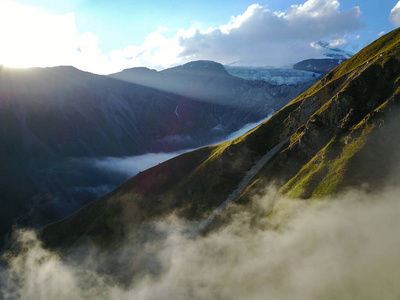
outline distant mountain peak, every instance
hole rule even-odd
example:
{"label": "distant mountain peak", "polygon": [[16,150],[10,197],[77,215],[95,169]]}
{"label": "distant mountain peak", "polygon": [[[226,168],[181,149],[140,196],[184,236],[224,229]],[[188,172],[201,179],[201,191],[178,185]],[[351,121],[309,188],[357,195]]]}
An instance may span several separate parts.
{"label": "distant mountain peak", "polygon": [[200,68],[219,67],[222,67],[222,64],[219,63],[214,61],[208,60],[199,60],[195,61],[192,61],[184,64],[179,67],[186,68],[191,68],[195,67]]}
{"label": "distant mountain peak", "polygon": [[327,42],[323,41],[319,41],[314,43],[312,43],[312,47],[321,51],[321,53],[322,57],[327,58],[339,59],[344,60],[351,58],[354,54],[354,53],[349,52],[334,46],[333,46]]}
{"label": "distant mountain peak", "polygon": [[385,188],[390,174],[397,174],[398,150],[400,146],[400,130],[398,124],[400,108],[399,76],[400,64],[400,28],[382,37],[333,70],[312,87],[284,107],[258,127],[235,140],[210,147],[204,147],[177,157],[143,172],[127,181],[113,192],[99,199],[68,218],[45,227],[41,232],[41,238],[48,247],[65,247],[90,238],[108,246],[121,238],[121,228],[129,228],[177,211],[180,217],[194,221],[206,215],[217,213],[237,198],[241,205],[247,205],[254,195],[259,195],[272,181],[278,185],[279,192],[287,197],[301,199],[320,198],[345,190],[350,187],[367,188],[370,192]]}
{"label": "distant mountain peak", "polygon": [[133,67],[135,68],[131,68],[125,69],[118,73],[108,75],[108,76],[120,79],[121,76],[127,76],[135,78],[137,77],[148,78],[152,78],[158,74],[158,70],[152,69],[145,67]]}
{"label": "distant mountain peak", "polygon": [[327,73],[348,59],[350,59],[354,54],[334,46],[324,41],[319,41],[312,44],[312,47],[316,49],[320,52],[320,56],[319,56],[301,61],[293,65],[293,69],[316,72],[323,74]]}
{"label": "distant mountain peak", "polygon": [[128,68],[121,71],[121,73],[124,72],[133,72],[137,71],[150,72],[158,72],[154,69],[152,69],[145,67],[134,67],[132,68]]}
{"label": "distant mountain peak", "polygon": [[216,62],[208,60],[198,60],[196,61],[192,61],[176,67],[171,68],[161,71],[161,73],[167,73],[177,71],[192,72],[196,72],[219,73],[225,75],[229,74],[227,72],[221,63]]}

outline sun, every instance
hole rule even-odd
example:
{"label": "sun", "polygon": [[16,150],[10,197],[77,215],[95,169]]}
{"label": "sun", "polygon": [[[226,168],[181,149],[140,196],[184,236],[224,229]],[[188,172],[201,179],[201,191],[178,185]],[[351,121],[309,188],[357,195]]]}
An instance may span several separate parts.
{"label": "sun", "polygon": [[74,18],[73,14],[56,15],[41,11],[35,8],[10,2],[11,1],[0,0],[0,64],[11,67],[43,67],[56,65],[69,64],[77,51],[79,39],[79,35],[75,26]]}

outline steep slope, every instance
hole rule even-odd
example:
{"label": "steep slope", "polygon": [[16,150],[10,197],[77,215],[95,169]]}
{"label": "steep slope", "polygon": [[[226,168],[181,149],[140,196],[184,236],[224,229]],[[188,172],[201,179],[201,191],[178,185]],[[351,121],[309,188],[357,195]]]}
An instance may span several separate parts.
{"label": "steep slope", "polygon": [[253,194],[273,183],[279,187],[282,194],[299,198],[321,197],[341,191],[349,186],[363,187],[372,190],[383,187],[396,171],[400,131],[398,124],[400,108],[400,28],[384,36],[335,69],[315,85],[283,108],[266,122],[238,139],[185,154],[137,175],[112,192],[60,222],[45,227],[41,233],[42,240],[50,247],[71,246],[89,238],[103,245],[113,245],[131,228],[174,211],[180,216],[192,220],[202,220],[225,201],[240,185],[249,173],[269,152],[274,151],[251,176],[239,199],[239,203],[247,204]]}
{"label": "steep slope", "polygon": [[[168,152],[180,149],[194,148],[220,140],[244,125],[266,117],[263,112],[238,105],[234,106],[222,100],[217,103],[179,95],[81,71],[71,67],[61,67],[41,69],[13,69],[2,67],[0,73],[0,200],[2,208],[0,218],[0,237],[9,230],[14,222],[22,224],[44,224],[63,217],[99,196],[95,189],[99,187],[120,184],[125,179],[85,163],[89,158],[112,157],[122,157],[160,151]],[[82,191],[75,187],[85,187]]]}
{"label": "steep slope", "polygon": [[175,211],[179,216],[194,220],[201,220],[227,199],[261,158],[279,144],[280,148],[251,179],[240,199],[245,204],[255,192],[274,182],[281,188],[281,193],[299,198],[320,197],[342,190],[348,186],[367,186],[371,189],[381,188],[394,170],[399,142],[399,121],[400,29],[384,36],[335,69],[318,83],[286,106],[258,128],[235,140],[212,147],[203,148],[176,158],[142,173],[127,181],[117,189],[62,221],[46,227],[42,232],[42,239],[50,246],[71,245],[88,236],[102,244],[107,244],[118,239],[130,227]]}
{"label": "steep slope", "polygon": [[101,76],[81,71],[71,67],[39,68],[24,70],[0,68],[0,159],[2,163],[0,167],[1,180],[0,193],[1,204],[6,208],[1,212],[0,237],[15,223],[28,225],[43,224],[62,218],[120,184],[127,179],[126,175],[96,166],[93,161],[100,158],[119,157],[196,148],[220,141],[246,124],[256,122],[279,109],[305,89],[308,83],[292,85],[271,85],[265,82],[251,82],[229,75],[221,64],[207,61],[197,61],[159,72],[143,68],[132,69],[110,76]]}

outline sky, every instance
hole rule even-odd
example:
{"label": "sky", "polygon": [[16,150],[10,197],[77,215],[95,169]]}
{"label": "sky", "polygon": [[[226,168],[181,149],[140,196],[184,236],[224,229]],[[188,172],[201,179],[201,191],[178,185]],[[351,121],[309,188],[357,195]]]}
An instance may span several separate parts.
{"label": "sky", "polygon": [[400,0],[263,0],[258,1],[240,0],[197,1],[193,0],[158,1],[121,0],[117,1],[103,0],[0,0],[0,64],[12,67],[48,67],[62,65],[71,65],[79,69],[99,74],[110,74],[128,68],[141,66],[159,70],[196,60],[211,60],[226,64],[281,67],[288,66],[304,59],[321,56],[321,49],[315,42],[325,41],[332,47],[336,47],[355,53],[384,34],[400,26]]}

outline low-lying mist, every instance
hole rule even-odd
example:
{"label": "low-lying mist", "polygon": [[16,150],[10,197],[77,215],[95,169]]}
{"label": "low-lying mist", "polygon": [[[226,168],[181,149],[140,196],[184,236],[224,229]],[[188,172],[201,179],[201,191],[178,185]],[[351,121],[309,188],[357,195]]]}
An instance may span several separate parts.
{"label": "low-lying mist", "polygon": [[[88,159],[85,162],[104,172],[108,172],[120,174],[129,178],[145,170],[165,161],[173,158],[181,154],[194,150],[195,149],[185,149],[178,151],[171,152],[149,153],[135,156],[121,157],[107,157],[92,159]],[[215,144],[235,139],[256,127],[270,118],[272,114],[257,122],[245,124],[243,127],[236,131],[231,133],[224,139],[215,143]]]}
{"label": "low-lying mist", "polygon": [[181,151],[172,152],[166,153],[149,153],[141,155],[136,156],[124,157],[107,157],[96,159],[92,159],[90,162],[97,168],[106,172],[112,172],[119,173],[123,175],[127,178],[134,176],[140,172],[152,167],[156,165],[179,155],[190,150],[183,150]]}
{"label": "low-lying mist", "polygon": [[[184,153],[195,149],[184,149],[177,151],[170,152],[148,153],[134,156],[116,157],[99,157],[95,158],[83,157],[77,157],[50,163],[42,170],[40,170],[36,176],[42,187],[41,191],[29,200],[26,211],[14,222],[19,226],[32,226],[39,227],[66,217],[90,202],[110,192],[131,177],[156,165]],[[249,123],[245,125],[239,130],[232,133],[225,139],[219,142],[233,139],[241,135],[257,126],[269,118],[268,117],[255,123]]]}
{"label": "low-lying mist", "polygon": [[198,236],[193,239],[186,238],[196,225],[171,215],[158,221],[134,227],[123,245],[106,252],[92,245],[88,245],[73,249],[62,258],[54,252],[43,248],[34,231],[21,229],[14,234],[18,251],[6,253],[3,258],[5,262],[1,274],[1,292],[4,299],[398,299],[400,292],[398,281],[400,277],[400,236],[397,231],[400,226],[400,188],[393,187],[379,193],[366,193],[359,191],[350,191],[339,196],[322,200],[302,200],[281,198],[274,188],[268,189],[264,195],[256,197],[246,205],[232,204],[223,218],[226,224],[204,236]]}
{"label": "low-lying mist", "polygon": [[222,141],[227,141],[235,139],[253,129],[267,120],[274,114],[272,113],[265,118],[257,122],[245,124],[243,127],[236,131],[228,135],[228,137]]}

